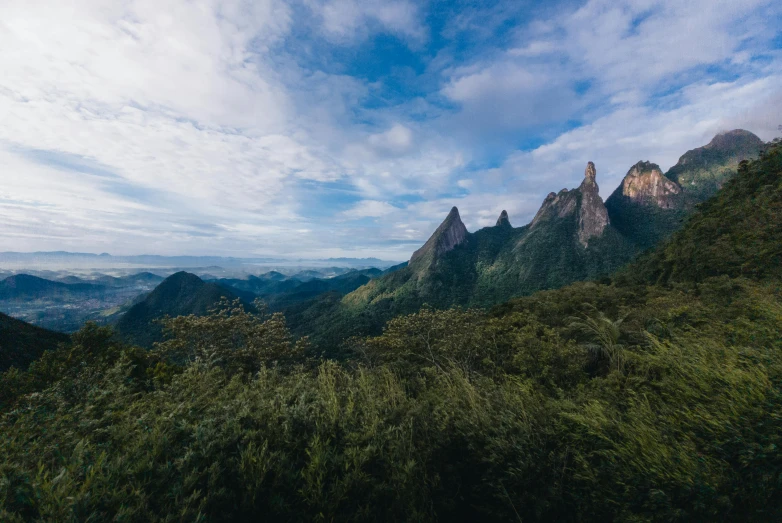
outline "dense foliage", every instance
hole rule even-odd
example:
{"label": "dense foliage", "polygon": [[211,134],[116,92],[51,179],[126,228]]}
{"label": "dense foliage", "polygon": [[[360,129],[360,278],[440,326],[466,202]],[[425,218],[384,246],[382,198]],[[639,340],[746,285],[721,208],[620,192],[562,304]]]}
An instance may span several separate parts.
{"label": "dense foliage", "polygon": [[780,145],[741,171],[720,197],[703,207],[670,242],[611,281],[584,282],[510,301],[491,310],[429,308],[394,318],[379,335],[349,339],[341,361],[318,359],[320,347],[290,335],[284,317],[225,302],[208,317],[184,316],[163,321],[167,340],[148,351],[117,343],[111,331],[90,324],[74,336],[71,348],[48,352],[25,372],[13,369],[0,376],[0,519],[4,521],[256,521],[385,521],[773,521],[782,517],[782,305],[779,274],[771,265],[779,253]]}

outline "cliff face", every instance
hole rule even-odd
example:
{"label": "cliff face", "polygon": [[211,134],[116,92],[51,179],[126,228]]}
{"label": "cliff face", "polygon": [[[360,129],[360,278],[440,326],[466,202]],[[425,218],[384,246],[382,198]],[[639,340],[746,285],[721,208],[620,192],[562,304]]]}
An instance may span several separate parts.
{"label": "cliff face", "polygon": [[453,207],[447,217],[436,230],[427,242],[421,248],[414,252],[410,260],[410,266],[416,265],[429,264],[435,261],[444,254],[452,250],[467,239],[468,232],[461,219],[457,208]]}
{"label": "cliff face", "polygon": [[578,239],[582,246],[586,247],[590,239],[601,235],[609,222],[608,212],[599,194],[599,188],[596,182],[596,171],[594,163],[588,162],[585,172],[584,180],[578,189],[571,190],[563,189],[558,193],[551,193],[547,196],[532,222],[531,226],[532,230],[547,220],[577,215],[578,227]]}
{"label": "cliff face", "polygon": [[683,191],[678,184],[664,176],[658,165],[649,162],[639,161],[627,173],[621,185],[614,194],[620,195],[638,204],[645,205],[653,205],[665,209],[671,209],[680,205],[678,196]]}

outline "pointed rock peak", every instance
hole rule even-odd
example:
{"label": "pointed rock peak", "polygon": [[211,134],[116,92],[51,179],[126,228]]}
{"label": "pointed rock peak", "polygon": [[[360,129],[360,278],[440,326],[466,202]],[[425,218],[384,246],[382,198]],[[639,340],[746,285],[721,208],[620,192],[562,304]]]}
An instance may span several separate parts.
{"label": "pointed rock peak", "polygon": [[587,190],[598,191],[598,186],[596,182],[596,168],[594,162],[588,161],[585,171],[585,176],[580,188],[582,192],[586,189]]}
{"label": "pointed rock peak", "polygon": [[426,243],[421,248],[414,252],[410,260],[411,264],[421,261],[423,264],[427,261],[430,263],[435,261],[439,257],[452,250],[467,239],[468,232],[460,217],[458,209],[454,206],[445,219],[435,231]]}
{"label": "pointed rock peak", "polygon": [[506,210],[503,210],[500,215],[496,223],[496,226],[501,227],[511,227],[511,225],[509,221],[508,214]]}
{"label": "pointed rock peak", "polygon": [[585,170],[585,177],[594,181],[596,178],[596,171],[595,164],[591,161],[589,161]]}

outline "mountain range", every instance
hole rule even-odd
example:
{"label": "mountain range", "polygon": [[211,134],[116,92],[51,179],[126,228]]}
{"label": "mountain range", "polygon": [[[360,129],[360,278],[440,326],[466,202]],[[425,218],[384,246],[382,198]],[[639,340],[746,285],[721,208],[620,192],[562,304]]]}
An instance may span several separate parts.
{"label": "mountain range", "polygon": [[[333,277],[324,278],[322,271],[301,271],[291,276],[275,271],[245,278],[215,278],[206,280],[182,271],[163,280],[149,295],[140,295],[116,322],[115,327],[121,339],[145,348],[162,339],[162,328],[154,321],[167,315],[205,314],[223,299],[238,299],[249,308],[256,297],[264,300],[272,311],[283,311],[296,334],[313,336],[323,345],[333,347],[350,336],[377,332],[392,317],[416,311],[425,304],[435,307],[468,306],[489,307],[540,290],[561,287],[573,282],[607,277],[640,253],[672,235],[699,204],[715,194],[734,175],[741,161],[757,157],[765,144],[749,131],[735,130],[717,135],[708,145],[686,152],[665,174],[656,163],[641,160],[629,168],[623,180],[604,203],[599,193],[597,166],[589,161],[580,187],[549,193],[530,223],[514,228],[504,210],[494,226],[469,233],[454,206],[426,243],[411,256],[409,262],[385,269],[350,270],[333,268]],[[19,274],[0,282],[0,300],[31,300],[45,296],[94,295],[136,280],[143,284],[157,283],[162,278],[148,272],[128,277],[118,278],[107,276],[87,281],[71,275],[58,282]]]}
{"label": "mountain range", "polygon": [[468,232],[455,206],[424,245],[412,255],[407,267],[373,280],[343,297],[326,296],[287,311],[296,333],[320,336],[326,344],[332,345],[349,336],[375,332],[391,317],[416,311],[425,303],[439,309],[455,305],[487,307],[540,290],[556,288],[578,281],[594,279],[607,276],[645,250],[671,235],[698,204],[713,196],[735,173],[741,161],[757,157],[765,144],[758,137],[744,129],[718,134],[708,145],[686,152],[666,174],[654,163],[642,160],[631,167],[622,182],[605,202],[600,197],[595,163],[588,162],[579,188],[549,193],[531,222],[521,227],[512,226],[504,210],[494,226]]}

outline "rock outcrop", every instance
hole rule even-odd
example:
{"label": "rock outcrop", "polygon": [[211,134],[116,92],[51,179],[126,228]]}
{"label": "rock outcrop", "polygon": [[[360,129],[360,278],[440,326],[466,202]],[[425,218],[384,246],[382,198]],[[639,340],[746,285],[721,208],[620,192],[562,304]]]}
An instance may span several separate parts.
{"label": "rock outcrop", "polygon": [[667,178],[662,172],[658,165],[645,161],[638,161],[628,172],[624,178],[622,184],[610,197],[624,197],[636,203],[644,205],[653,205],[660,208],[667,209],[676,208],[679,204],[679,196],[682,191],[680,186],[675,182]]}
{"label": "rock outcrop", "polygon": [[578,225],[578,241],[586,248],[590,239],[601,235],[609,223],[608,213],[602,199],[599,195],[599,189],[596,179],[596,169],[594,163],[590,161],[587,165],[583,182],[578,189],[571,190],[563,189],[558,193],[549,193],[530,225],[532,229],[536,228],[540,223],[552,219],[577,215]]}
{"label": "rock outcrop", "polygon": [[460,217],[457,207],[454,206],[451,210],[446,218],[436,230],[427,242],[421,248],[414,252],[410,260],[410,265],[418,264],[427,262],[431,263],[444,254],[452,250],[467,239],[468,232]]}
{"label": "rock outcrop", "polygon": [[586,247],[590,239],[601,235],[609,223],[608,213],[603,201],[599,194],[599,188],[596,182],[596,169],[594,163],[589,161],[585,170],[585,177],[579,189],[581,195],[581,199],[579,213],[579,228],[578,232],[579,242]]}
{"label": "rock outcrop", "polygon": [[509,221],[508,215],[506,210],[503,210],[500,215],[497,221],[495,226],[500,227],[511,227],[511,225]]}
{"label": "rock outcrop", "polygon": [[576,191],[568,191],[568,189],[563,189],[558,193],[551,192],[547,195],[543,203],[530,224],[531,228],[534,228],[544,221],[553,218],[563,218],[573,213],[578,205],[578,199]]}

